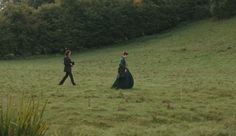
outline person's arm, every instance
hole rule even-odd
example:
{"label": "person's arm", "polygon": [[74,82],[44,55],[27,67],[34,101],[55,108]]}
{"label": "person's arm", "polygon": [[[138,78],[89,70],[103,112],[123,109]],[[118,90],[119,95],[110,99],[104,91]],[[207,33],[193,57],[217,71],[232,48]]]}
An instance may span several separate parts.
{"label": "person's arm", "polygon": [[120,62],[120,66],[124,67],[125,68],[126,68],[126,64],[125,59],[122,58]]}
{"label": "person's arm", "polygon": [[64,61],[64,65],[67,66],[72,66],[72,62],[69,58],[65,58]]}
{"label": "person's arm", "polygon": [[72,62],[70,58],[69,60],[72,67],[74,64],[75,64],[73,60]]}
{"label": "person's arm", "polygon": [[119,73],[119,74],[123,75],[124,73],[125,71],[126,73],[126,64],[124,59],[122,58],[119,65],[119,71],[118,69]]}
{"label": "person's arm", "polygon": [[127,67],[125,59],[124,58],[122,59],[120,64],[122,68],[123,68],[125,72],[127,71]]}

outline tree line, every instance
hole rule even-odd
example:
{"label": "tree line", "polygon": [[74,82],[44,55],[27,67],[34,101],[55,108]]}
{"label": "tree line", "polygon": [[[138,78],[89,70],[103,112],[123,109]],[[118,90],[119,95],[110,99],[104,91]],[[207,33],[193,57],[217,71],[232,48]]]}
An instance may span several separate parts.
{"label": "tree line", "polygon": [[174,27],[184,21],[191,21],[211,17],[218,19],[228,18],[236,14],[236,0],[149,0],[4,0],[0,5],[0,58],[3,59],[11,58],[21,56],[26,56],[57,53],[62,52],[65,47],[76,50],[95,48],[106,46],[134,38],[159,33],[163,31]]}

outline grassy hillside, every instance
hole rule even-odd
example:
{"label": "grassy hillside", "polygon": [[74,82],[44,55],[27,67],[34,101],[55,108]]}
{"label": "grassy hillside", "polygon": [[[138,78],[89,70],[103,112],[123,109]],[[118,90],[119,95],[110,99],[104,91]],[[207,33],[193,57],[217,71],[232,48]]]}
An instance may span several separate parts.
{"label": "grassy hillside", "polygon": [[[73,58],[76,62],[74,69],[74,75],[78,86],[72,86],[68,79],[64,86],[58,86],[57,84],[64,74],[62,60],[64,56],[54,56],[24,60],[10,61],[0,61],[0,96],[3,97],[10,95],[17,97],[22,95],[34,97],[49,101],[46,111],[46,116],[51,126],[47,135],[68,136],[182,136],[236,136],[236,37],[236,18],[218,22],[206,20],[180,27],[175,30],[162,34],[138,39],[109,48],[80,53],[81,54],[73,54]],[[130,54],[127,61],[129,68],[135,79],[135,87],[131,90],[113,90],[109,88],[115,79],[120,55],[123,50],[127,50]]]}

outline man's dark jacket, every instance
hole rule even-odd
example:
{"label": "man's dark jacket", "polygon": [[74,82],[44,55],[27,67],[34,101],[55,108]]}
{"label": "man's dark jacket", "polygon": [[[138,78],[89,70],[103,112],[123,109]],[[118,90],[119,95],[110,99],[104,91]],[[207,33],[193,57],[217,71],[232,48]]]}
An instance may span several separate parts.
{"label": "man's dark jacket", "polygon": [[64,72],[71,72],[71,69],[74,64],[74,61],[73,63],[69,57],[65,57],[64,60]]}

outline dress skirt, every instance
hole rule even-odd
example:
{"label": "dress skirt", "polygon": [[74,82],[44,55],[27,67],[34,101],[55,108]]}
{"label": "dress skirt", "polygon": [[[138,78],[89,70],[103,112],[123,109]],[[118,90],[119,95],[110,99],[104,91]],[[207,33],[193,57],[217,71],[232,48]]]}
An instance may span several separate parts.
{"label": "dress skirt", "polygon": [[131,89],[134,85],[134,80],[132,75],[128,69],[125,70],[127,71],[121,74],[118,74],[116,79],[112,86],[112,88],[123,89]]}

